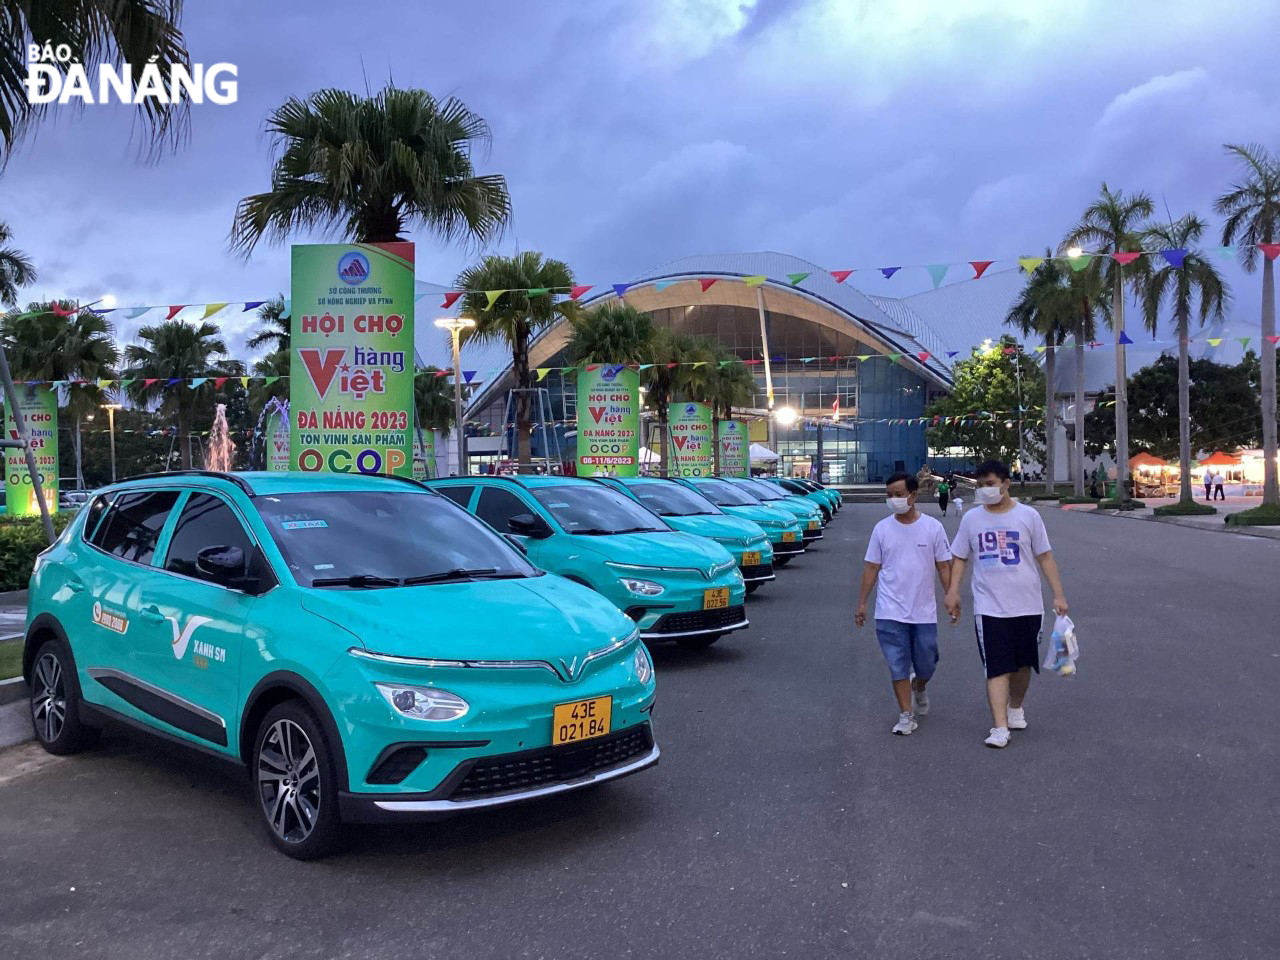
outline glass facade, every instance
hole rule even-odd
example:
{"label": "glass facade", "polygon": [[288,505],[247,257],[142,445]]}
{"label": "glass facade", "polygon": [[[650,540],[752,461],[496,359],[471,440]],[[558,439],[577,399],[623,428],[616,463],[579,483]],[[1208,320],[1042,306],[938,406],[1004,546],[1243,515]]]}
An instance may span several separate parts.
{"label": "glass facade", "polygon": [[[787,313],[766,312],[775,408],[791,405],[803,418],[832,418],[837,400],[840,423],[822,428],[823,470],[833,482],[875,483],[898,470],[917,471],[926,458],[925,427],[870,423],[866,420],[920,417],[936,389],[917,373],[879,356],[880,352],[852,331],[842,332]],[[758,311],[753,307],[718,304],[700,304],[650,311],[656,325],[715,339],[743,360],[758,360],[763,357]],[[808,476],[818,452],[818,430],[799,421],[791,429],[775,425],[768,441],[783,458],[778,472]],[[553,369],[538,386],[547,389],[553,418],[560,423],[576,419],[574,383]],[[471,417],[485,432],[501,434],[506,399],[496,399]],[[753,365],[758,392],[752,405],[761,411],[768,407],[763,364]],[[560,442],[567,458],[573,456],[573,438]],[[566,363],[559,353],[545,363],[553,367]],[[534,456],[541,456],[541,443],[535,430]],[[874,359],[859,362],[851,356],[875,354]]]}

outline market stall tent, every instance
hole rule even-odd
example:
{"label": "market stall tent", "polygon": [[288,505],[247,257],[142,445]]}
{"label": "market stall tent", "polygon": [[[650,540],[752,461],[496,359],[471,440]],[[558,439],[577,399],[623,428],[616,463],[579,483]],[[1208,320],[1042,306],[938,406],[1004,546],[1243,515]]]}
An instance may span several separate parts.
{"label": "market stall tent", "polygon": [[751,443],[749,451],[749,458],[751,462],[775,462],[781,459],[779,455],[767,447],[762,444],[756,443]]}

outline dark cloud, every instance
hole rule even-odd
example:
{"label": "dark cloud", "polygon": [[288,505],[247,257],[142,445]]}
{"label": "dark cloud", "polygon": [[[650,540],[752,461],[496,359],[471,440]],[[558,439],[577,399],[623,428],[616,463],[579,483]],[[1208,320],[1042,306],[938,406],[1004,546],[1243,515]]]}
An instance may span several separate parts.
{"label": "dark cloud", "polygon": [[[1175,216],[1194,209],[1218,228],[1210,203],[1233,173],[1220,145],[1227,140],[1260,141],[1280,151],[1280,118],[1271,84],[1280,7],[1259,2],[1214,9],[1191,3],[900,4],[747,0],[602,0],[583,5],[486,0],[461,4],[315,2],[270,5],[245,1],[187,6],[186,28],[195,60],[239,65],[239,103],[194,107],[190,142],[155,164],[139,163],[129,109],[97,106],[54,115],[0,176],[0,213],[41,269],[34,296],[115,294],[123,304],[266,298],[288,287],[288,251],[263,247],[246,263],[227,253],[226,236],[237,200],[266,187],[270,158],[261,123],[275,105],[323,86],[379,87],[388,79],[464,99],[494,125],[493,150],[481,167],[508,175],[516,219],[498,249],[535,248],[569,261],[586,282],[612,283],[689,253],[776,249],[835,268],[1015,257],[1055,244],[1102,182],[1151,192]],[[444,247],[426,232],[419,234],[419,278],[448,283],[477,251]],[[1259,280],[1227,264],[1239,318],[1257,322]],[[855,274],[872,293],[904,294],[929,285],[924,272],[903,271],[891,281]],[[252,316],[218,317],[233,340],[242,337]],[[125,338],[153,315],[120,324]]]}

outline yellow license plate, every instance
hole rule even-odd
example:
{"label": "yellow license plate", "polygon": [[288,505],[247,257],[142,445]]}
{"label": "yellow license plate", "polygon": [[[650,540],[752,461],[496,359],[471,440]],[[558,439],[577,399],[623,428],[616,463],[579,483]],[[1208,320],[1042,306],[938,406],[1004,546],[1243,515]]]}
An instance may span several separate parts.
{"label": "yellow license plate", "polygon": [[795,532],[784,532],[782,536],[782,542],[789,543],[794,543],[796,540],[796,536],[797,536]]}
{"label": "yellow license plate", "polygon": [[725,608],[729,606],[730,595],[728,587],[708,589],[704,591],[704,601],[703,606],[704,610]]}
{"label": "yellow license plate", "polygon": [[612,696],[605,696],[556,705],[553,711],[553,745],[562,745],[605,735],[611,731]]}
{"label": "yellow license plate", "polygon": [[762,560],[762,554],[758,551],[752,552],[744,552],[742,559],[742,566],[756,566],[761,564]]}
{"label": "yellow license plate", "polygon": [[808,529],[812,531],[819,528],[819,521],[810,521],[808,524]]}

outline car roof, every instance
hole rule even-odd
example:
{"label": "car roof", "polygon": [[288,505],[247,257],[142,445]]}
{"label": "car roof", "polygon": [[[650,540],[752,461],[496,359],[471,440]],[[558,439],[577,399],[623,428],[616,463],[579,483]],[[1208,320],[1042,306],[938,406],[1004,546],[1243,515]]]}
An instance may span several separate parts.
{"label": "car roof", "polygon": [[428,489],[407,478],[354,473],[249,471],[222,473],[211,471],[173,471],[125,479],[110,485],[102,490],[126,490],[142,486],[211,487],[231,491],[238,490],[250,496],[321,492],[353,492],[362,491],[431,493]]}

